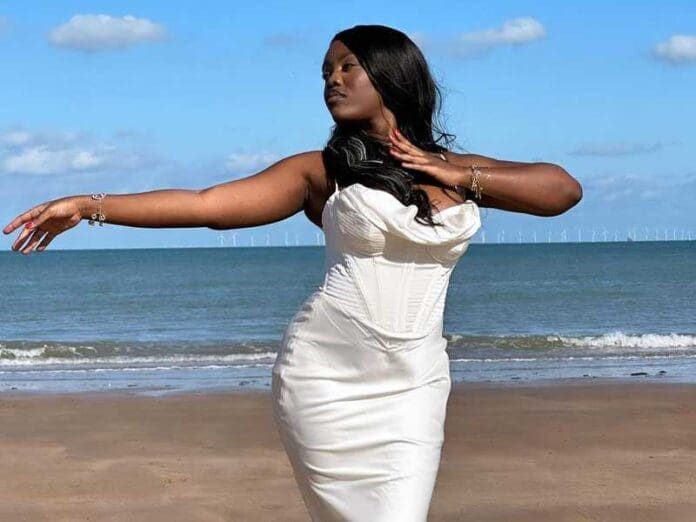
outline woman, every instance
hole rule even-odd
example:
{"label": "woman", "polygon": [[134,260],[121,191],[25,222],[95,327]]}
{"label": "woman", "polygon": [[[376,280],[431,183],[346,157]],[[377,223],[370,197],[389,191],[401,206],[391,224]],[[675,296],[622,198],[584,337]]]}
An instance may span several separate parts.
{"label": "woman", "polygon": [[135,227],[203,227],[223,229],[255,226],[282,220],[301,210],[326,233],[325,280],[295,314],[285,332],[272,373],[273,415],[303,498],[314,521],[426,521],[438,469],[444,434],[445,408],[451,385],[442,327],[444,300],[451,271],[480,226],[479,206],[546,216],[558,215],[575,205],[582,197],[581,185],[559,166],[547,163],[521,163],[453,152],[438,144],[444,132],[435,141],[433,115],[440,96],[422,53],[403,32],[379,25],[360,25],[338,33],[331,42],[322,67],[326,103],[336,125],[325,149],[293,155],[252,176],[200,190],[162,190],[136,194],[75,196],[43,203],[18,216],[3,230],[7,234],[27,223],[11,248],[26,253],[43,250],[58,235],[86,218]]}

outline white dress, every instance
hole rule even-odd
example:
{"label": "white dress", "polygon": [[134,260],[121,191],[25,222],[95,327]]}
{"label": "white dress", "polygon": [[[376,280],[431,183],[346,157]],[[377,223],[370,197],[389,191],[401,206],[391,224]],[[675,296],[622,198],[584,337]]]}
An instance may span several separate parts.
{"label": "white dress", "polygon": [[310,295],[290,321],[272,371],[273,416],[304,502],[314,522],[424,522],[427,516],[439,465],[447,401],[451,387],[447,341],[442,334],[445,299],[452,270],[481,224],[478,206],[472,200],[448,208],[434,216],[447,226],[434,228],[415,221],[416,205],[405,206],[391,194],[356,183],[332,193],[321,214],[326,241],[324,282]]}

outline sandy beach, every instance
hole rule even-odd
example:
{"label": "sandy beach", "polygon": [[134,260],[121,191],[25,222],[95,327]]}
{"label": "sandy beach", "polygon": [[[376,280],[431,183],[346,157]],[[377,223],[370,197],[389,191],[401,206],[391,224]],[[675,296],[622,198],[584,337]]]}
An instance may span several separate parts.
{"label": "sandy beach", "polygon": [[[0,395],[0,521],[304,521],[308,519],[272,421],[270,393],[244,391],[150,397],[123,394],[59,395]],[[430,521],[670,521],[696,520],[696,386],[685,384],[595,381],[569,384],[517,385],[469,384],[455,385],[450,397],[442,463],[430,513]]]}

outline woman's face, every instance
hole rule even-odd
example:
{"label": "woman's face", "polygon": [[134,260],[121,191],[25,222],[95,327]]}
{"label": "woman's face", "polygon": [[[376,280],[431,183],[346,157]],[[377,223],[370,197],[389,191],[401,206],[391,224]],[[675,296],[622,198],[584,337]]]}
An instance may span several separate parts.
{"label": "woman's face", "polygon": [[[345,45],[340,40],[333,40],[325,56],[322,66],[322,78],[325,82],[324,89],[324,100],[335,122],[340,122],[372,121],[380,117],[382,101],[380,96],[373,86],[368,76],[357,59]],[[343,96],[328,98],[332,89],[338,90]]]}

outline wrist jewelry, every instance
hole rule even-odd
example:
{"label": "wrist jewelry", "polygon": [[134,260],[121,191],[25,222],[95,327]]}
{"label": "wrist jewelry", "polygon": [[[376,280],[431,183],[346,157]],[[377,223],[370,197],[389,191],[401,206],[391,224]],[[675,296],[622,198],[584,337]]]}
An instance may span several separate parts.
{"label": "wrist jewelry", "polygon": [[476,199],[480,200],[482,195],[482,189],[479,180],[481,173],[480,169],[475,165],[471,164],[470,168],[472,172],[471,185],[471,189]]}
{"label": "wrist jewelry", "polygon": [[[472,174],[470,185],[470,189],[474,196],[474,198],[480,200],[482,196],[482,187],[479,179],[482,173],[479,167],[475,165],[470,165],[470,167]],[[455,184],[454,187],[455,191],[461,195],[465,200],[467,195],[466,192],[467,189],[463,185]],[[490,179],[490,173],[486,173],[486,180]]]}
{"label": "wrist jewelry", "polygon": [[98,194],[92,194],[91,198],[99,201],[98,208],[97,212],[92,214],[90,219],[88,220],[88,224],[94,226],[95,220],[98,221],[99,226],[103,226],[103,221],[107,218],[102,212],[102,201],[106,195],[106,193],[100,193]]}

